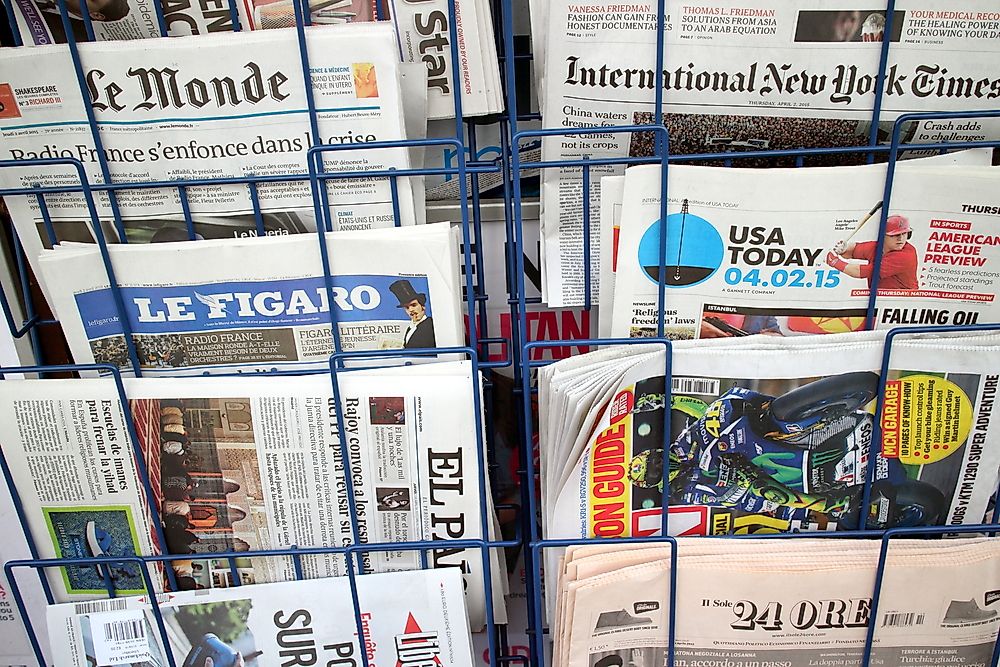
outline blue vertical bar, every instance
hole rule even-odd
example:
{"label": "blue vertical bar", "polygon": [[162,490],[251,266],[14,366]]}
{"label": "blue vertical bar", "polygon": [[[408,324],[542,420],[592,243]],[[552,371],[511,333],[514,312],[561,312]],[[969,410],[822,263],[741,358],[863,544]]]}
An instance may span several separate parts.
{"label": "blue vertical bar", "polygon": [[[887,0],[884,32],[881,44],[879,66],[875,86],[875,93],[869,138],[869,147],[875,147],[878,143],[878,132],[881,112],[885,90],[885,78],[887,69],[894,15],[895,0]],[[868,164],[874,163],[874,153],[868,152]]]}
{"label": "blue vertical bar", "polygon": [[12,35],[15,47],[23,46],[23,42],[14,12],[11,4],[11,0],[3,0],[3,4],[7,19]]}
{"label": "blue vertical bar", "polygon": [[179,196],[187,233],[189,240],[196,240],[196,231],[194,225],[186,186],[178,184],[177,188]]}
{"label": "blue vertical bar", "polygon": [[[259,199],[258,185],[252,180],[247,182],[257,232],[260,237],[266,236],[266,231]],[[248,174],[248,177],[253,177],[253,174]]]}
{"label": "blue vertical bar", "polygon": [[[401,227],[401,221],[398,186],[397,176],[393,175],[388,178],[389,182],[392,206],[394,227]],[[390,167],[389,171],[395,171],[395,168]]]}
{"label": "blue vertical bar", "polygon": [[[582,222],[583,228],[583,257],[584,279],[584,311],[591,311],[591,293],[592,287],[591,264],[592,255],[591,250],[591,229],[590,225],[591,211],[590,190],[591,182],[590,165],[585,163],[582,169],[582,194],[583,216]],[[582,160],[588,161],[589,157],[585,155]]]}
{"label": "blue vertical bar", "polygon": [[[43,194],[37,192],[35,196],[43,222],[43,228],[45,231],[47,239],[49,243],[49,247],[55,246],[58,242],[58,237],[55,231],[47,205]],[[42,187],[37,183],[32,186],[36,188]]]}
{"label": "blue vertical bar", "polygon": [[[38,662],[39,667],[46,667],[47,664],[31,619],[13,571],[13,562],[10,561],[4,564],[4,572],[18,612],[26,631],[32,651]],[[46,575],[41,567],[35,568],[35,570],[41,581],[46,581]],[[51,595],[48,604],[52,604]]]}
{"label": "blue vertical bar", "polygon": [[[230,17],[232,24],[232,32],[240,32],[242,28],[237,4],[237,0],[229,0],[228,4],[229,6]],[[257,26],[257,29],[261,29],[263,26]]]}

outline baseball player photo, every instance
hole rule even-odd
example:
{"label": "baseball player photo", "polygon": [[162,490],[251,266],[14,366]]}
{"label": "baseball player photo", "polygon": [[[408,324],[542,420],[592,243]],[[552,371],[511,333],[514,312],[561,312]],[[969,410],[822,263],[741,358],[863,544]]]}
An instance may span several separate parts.
{"label": "baseball player photo", "polygon": [[[908,242],[912,232],[908,219],[900,215],[891,215],[887,220],[882,254],[879,270],[879,288],[889,290],[919,290],[917,275],[918,258],[915,247]],[[876,241],[853,242],[839,241],[832,251],[827,254],[826,264],[854,278],[866,278],[870,289],[872,284],[873,262],[877,245]],[[864,260],[861,262],[850,262],[846,260]]]}

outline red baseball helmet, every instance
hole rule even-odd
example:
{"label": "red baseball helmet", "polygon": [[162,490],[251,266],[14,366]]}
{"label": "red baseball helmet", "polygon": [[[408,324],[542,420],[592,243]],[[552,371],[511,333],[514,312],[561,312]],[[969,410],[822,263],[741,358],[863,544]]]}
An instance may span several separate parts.
{"label": "red baseball helmet", "polygon": [[904,233],[911,232],[910,224],[906,217],[899,215],[892,215],[887,218],[887,221],[885,234],[889,236],[894,236]]}

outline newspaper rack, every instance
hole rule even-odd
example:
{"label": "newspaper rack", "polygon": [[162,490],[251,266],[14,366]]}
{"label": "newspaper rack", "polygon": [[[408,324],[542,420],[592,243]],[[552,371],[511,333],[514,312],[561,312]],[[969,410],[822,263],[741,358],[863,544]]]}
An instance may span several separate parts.
{"label": "newspaper rack", "polygon": [[[500,127],[500,158],[492,163],[477,161],[477,124],[463,117],[461,95],[454,96],[455,138],[369,143],[371,150],[434,145],[456,151],[457,167],[363,172],[363,176],[389,180],[397,222],[399,207],[396,179],[405,176],[442,176],[459,179],[468,347],[444,349],[470,358],[474,371],[510,366],[513,374],[520,433],[520,532],[511,540],[466,540],[449,545],[480,550],[488,574],[490,549],[521,548],[524,558],[530,653],[526,656],[511,652],[505,627],[495,625],[487,603],[490,667],[512,663],[545,667],[545,629],[542,614],[541,551],[594,540],[547,540],[540,537],[536,514],[536,468],[530,449],[536,429],[532,417],[532,369],[551,362],[533,358],[550,349],[638,343],[638,339],[528,340],[527,306],[541,300],[526,296],[521,176],[526,171],[570,167],[582,170],[584,193],[588,193],[593,165],[655,163],[662,164],[661,205],[665,214],[668,164],[708,160],[729,166],[744,159],[790,158],[800,167],[812,156],[859,153],[872,163],[877,156],[887,156],[888,172],[884,187],[885,201],[891,198],[895,164],[900,152],[1000,146],[1000,141],[903,145],[900,140],[902,123],[911,120],[1000,117],[1000,110],[909,114],[895,121],[890,145],[878,145],[878,127],[884,87],[877,84],[868,146],[853,148],[827,148],[669,156],[669,136],[663,124],[663,88],[656,88],[654,125],[602,128],[602,132],[654,131],[658,138],[655,157],[542,162],[521,160],[520,146],[547,136],[581,134],[595,130],[519,130],[519,123],[538,120],[539,113],[518,110],[518,81],[527,76],[516,67],[533,57],[515,48],[513,0],[494,0],[495,14],[500,21],[497,40],[507,104],[506,116],[496,119]],[[317,220],[326,287],[331,288],[331,269],[322,235],[331,229],[325,182],[331,179],[358,177],[361,172],[324,173],[320,156],[339,147],[315,144],[309,151],[307,174],[151,182],[113,182],[103,151],[97,151],[104,184],[89,184],[82,163],[71,159],[37,160],[30,163],[71,165],[79,174],[79,185],[0,190],[0,195],[29,195],[38,201],[50,241],[58,240],[45,206],[45,195],[75,191],[84,195],[119,313],[124,309],[94,201],[94,192],[108,192],[119,237],[126,240],[115,193],[127,189],[172,188],[179,193],[189,238],[196,238],[186,188],[214,184],[244,184],[249,191],[258,233],[265,232],[256,190],[262,182],[310,181]],[[480,202],[478,177],[495,173],[502,178],[506,243],[504,258],[512,340],[488,335]],[[8,562],[3,566],[40,666],[46,662],[18,585],[17,572],[34,569],[51,603],[43,569],[79,565],[99,566],[106,574],[109,598],[116,594],[106,571],[114,563],[131,562],[140,568],[148,591],[152,588],[151,568],[189,555],[170,555],[124,558],[38,559],[10,473],[0,451],[0,466],[10,488],[33,558]],[[440,546],[441,542],[359,543],[356,517],[352,517],[353,544],[345,547],[295,548],[214,554],[235,569],[235,558],[290,557],[300,579],[302,556],[339,553],[353,563],[360,553],[391,550],[420,552],[426,565],[426,552]],[[9,296],[0,292],[6,323],[15,338],[28,336],[37,355],[40,349],[38,328],[59,324],[41,317],[32,299],[24,254],[14,232],[14,255],[19,275],[23,319]],[[872,604],[877,605],[890,540],[904,536],[1000,532],[1000,515],[994,515],[992,524],[953,527],[870,530],[825,534],[809,533],[809,537],[863,537],[882,540]],[[892,342],[900,335],[930,331],[1000,330],[1000,323],[966,326],[911,328],[889,332],[884,348],[877,416],[880,412]],[[118,369],[111,366],[59,365],[0,369],[0,375],[15,373],[39,374],[101,370],[115,377],[120,402],[128,402]],[[344,361],[400,357],[402,352],[343,352],[334,326],[335,353],[330,359],[330,378],[337,396]],[[310,25],[308,1],[294,1],[301,66],[306,83],[311,80],[303,26]],[[591,309],[590,199],[584,195],[583,217],[586,311]],[[662,272],[659,279],[657,338],[640,339],[642,343],[659,343],[667,350],[665,373],[670,380],[670,341],[664,338],[663,312],[667,297]],[[86,86],[65,0],[58,0],[79,85],[86,96]],[[877,81],[881,83],[886,76],[895,0],[886,0],[886,21]],[[489,471],[480,467],[478,481],[481,492],[496,466],[492,440],[485,438],[477,432],[477,447],[489,463]],[[666,59],[663,31],[666,1],[657,0],[656,68],[661,70]],[[459,62],[455,0],[448,0],[452,72]],[[136,377],[142,374],[125,317],[121,317],[128,352]],[[877,297],[878,274],[874,276],[867,307],[866,328],[871,328]],[[876,623],[872,614],[861,664],[870,665]],[[354,568],[349,570],[357,631],[362,633]],[[656,542],[677,546],[673,537],[618,538],[617,543]],[[21,45],[11,0],[2,2],[17,45]],[[310,86],[306,89],[313,138],[318,136],[317,117]],[[141,456],[136,456],[146,497],[151,499],[153,490]],[[491,345],[503,348],[503,360],[480,361]],[[88,106],[90,132],[98,149],[102,146],[94,116]],[[674,625],[671,621],[666,664],[674,665]],[[236,0],[228,1],[234,31],[241,29]],[[157,23],[165,36],[166,25],[161,4],[154,2]],[[889,206],[881,210],[878,239],[885,230]],[[161,637],[166,633],[153,595],[154,612]],[[660,234],[661,265],[666,251],[666,234]],[[86,33],[93,39],[91,20],[84,11]],[[128,427],[136,443],[132,416],[125,409]],[[1000,664],[1000,639],[990,664]],[[26,164],[0,161],[0,169]],[[669,515],[662,511],[662,528],[665,535]],[[772,539],[795,539],[796,535],[768,535]],[[871,494],[872,469],[863,494]],[[874,262],[881,258],[883,244],[879,242]],[[155,502],[150,504],[158,530]],[[672,621],[675,600],[669,601]],[[484,595],[493,596],[488,583]]]}

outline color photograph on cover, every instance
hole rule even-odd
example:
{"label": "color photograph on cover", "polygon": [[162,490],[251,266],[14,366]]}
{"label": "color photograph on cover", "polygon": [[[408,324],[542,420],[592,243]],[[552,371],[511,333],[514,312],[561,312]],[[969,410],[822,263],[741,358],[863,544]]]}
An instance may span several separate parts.
{"label": "color photograph on cover", "polygon": [[[42,508],[56,556],[60,558],[75,558],[125,556],[135,556],[139,550],[138,539],[132,515],[132,509],[128,506]],[[146,591],[139,566],[133,563],[115,563],[106,567],[96,566],[63,568],[62,573],[66,589],[71,594],[107,594],[110,586],[119,594],[138,594]]]}
{"label": "color photograph on cover", "polygon": [[[137,433],[159,506],[168,553],[197,556],[230,551],[241,552],[270,546],[250,401],[246,398],[220,399],[146,399],[130,401]],[[256,582],[249,560],[237,559],[235,568],[231,568],[228,561],[200,560],[179,560],[172,563],[179,590],[222,587]],[[234,571],[241,581],[233,582]]]}

